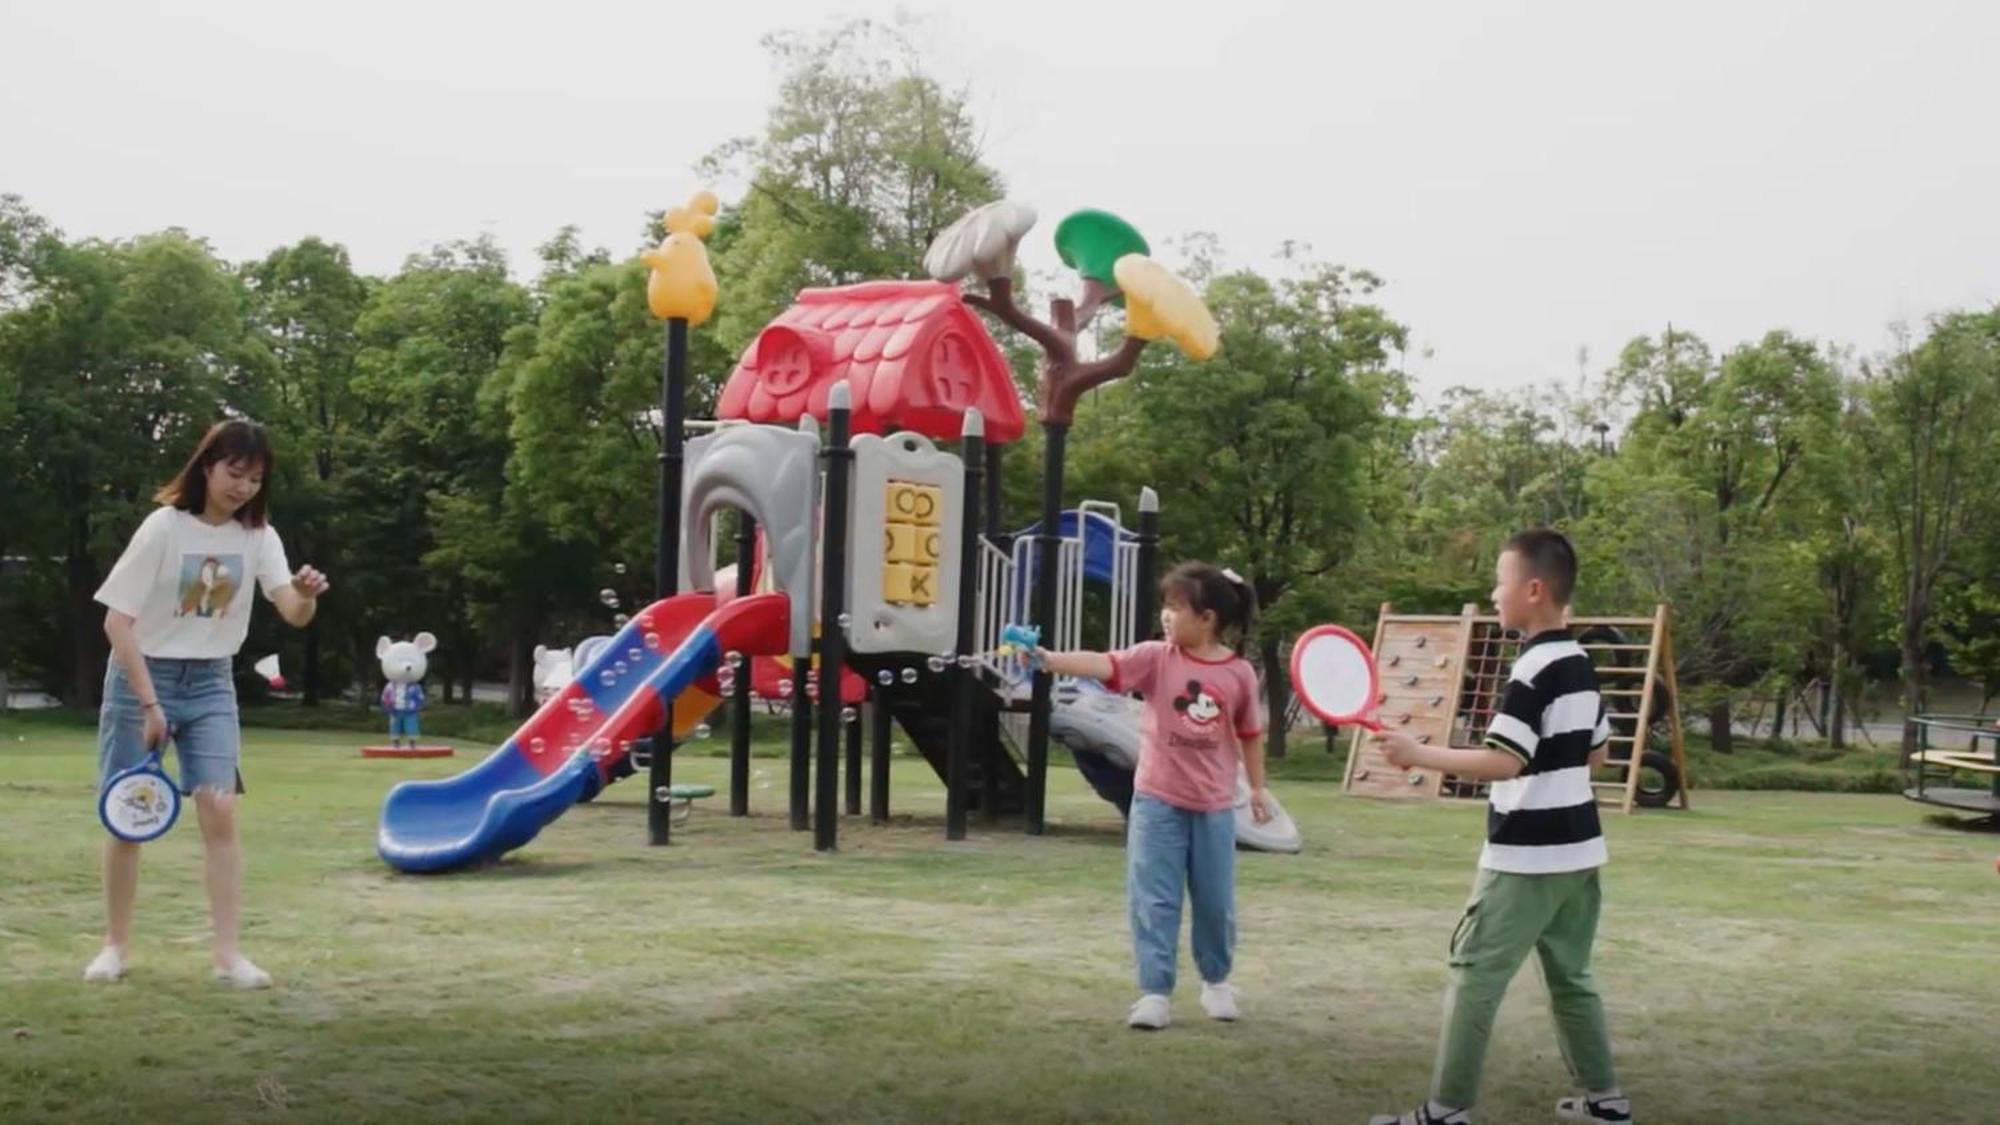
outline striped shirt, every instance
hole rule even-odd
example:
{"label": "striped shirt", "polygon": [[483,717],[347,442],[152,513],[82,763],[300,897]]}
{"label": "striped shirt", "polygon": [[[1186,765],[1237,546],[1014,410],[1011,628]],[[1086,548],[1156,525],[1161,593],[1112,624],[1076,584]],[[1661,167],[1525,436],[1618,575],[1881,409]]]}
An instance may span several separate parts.
{"label": "striped shirt", "polygon": [[1608,740],[1610,731],[1592,660],[1566,630],[1553,630],[1533,636],[1515,659],[1496,714],[1484,737],[1486,746],[1516,755],[1526,766],[1518,777],[1489,785],[1488,838],[1480,862],[1485,869],[1516,874],[1552,874],[1596,868],[1607,862],[1607,851],[1590,777],[1588,755]]}

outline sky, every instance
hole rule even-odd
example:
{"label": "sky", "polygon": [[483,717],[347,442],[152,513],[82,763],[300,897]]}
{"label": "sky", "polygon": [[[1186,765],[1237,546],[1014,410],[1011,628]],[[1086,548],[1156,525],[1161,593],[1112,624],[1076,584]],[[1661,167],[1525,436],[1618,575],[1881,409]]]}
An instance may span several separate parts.
{"label": "sky", "polygon": [[1058,216],[1086,205],[1118,211],[1159,242],[1201,230],[1218,235],[1230,265],[1267,268],[1287,240],[1385,279],[1380,301],[1413,331],[1409,366],[1427,392],[1458,384],[1504,390],[1602,372],[1629,338],[1674,326],[1724,349],[1778,328],[1870,353],[1888,346],[1890,324],[2000,301],[1999,3],[1918,0],[1890,4],[1754,1],[1351,3],[1154,3],[679,3],[573,0],[553,4],[192,0],[176,4],[0,0],[0,183],[72,236],[122,237],[179,225],[239,261],[313,234],[347,245],[358,269],[385,274],[430,243],[490,233],[529,274],[535,246],[567,222],[618,254],[635,251],[646,212],[682,202],[698,186],[694,163],[724,140],[758,132],[778,80],[761,38],[772,31],[827,29],[844,17],[907,18],[925,64],[943,83],[968,90],[989,162],[1044,217],[1022,252],[1030,268],[1057,269],[1049,234]]}

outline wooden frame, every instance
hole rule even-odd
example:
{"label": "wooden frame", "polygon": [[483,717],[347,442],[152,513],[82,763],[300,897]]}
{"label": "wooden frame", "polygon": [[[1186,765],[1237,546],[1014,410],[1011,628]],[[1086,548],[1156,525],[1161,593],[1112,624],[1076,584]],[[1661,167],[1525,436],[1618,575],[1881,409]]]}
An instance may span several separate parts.
{"label": "wooden frame", "polygon": [[[1490,669],[1468,669],[1475,641],[1485,645],[1500,626],[1497,617],[1479,615],[1476,606],[1466,605],[1459,615],[1396,615],[1389,603],[1382,604],[1373,643],[1382,685],[1383,722],[1410,728],[1448,744],[1462,720],[1470,740],[1480,735],[1467,706],[1468,677],[1490,676]],[[1599,665],[1602,694],[1612,698],[1637,698],[1638,704],[1633,735],[1613,734],[1612,741],[1629,747],[1621,780],[1592,783],[1601,803],[1628,814],[1635,808],[1647,734],[1654,722],[1652,683],[1662,681],[1675,701],[1679,699],[1669,608],[1662,603],[1650,617],[1577,617],[1569,622],[1575,631],[1600,626],[1646,631],[1645,643],[1584,645],[1591,653],[1645,653],[1642,665]],[[1423,771],[1399,772],[1368,747],[1363,730],[1355,728],[1343,780],[1344,792],[1397,799],[1484,795],[1485,785]],[[1666,717],[1672,759],[1681,779],[1678,807],[1691,809],[1692,778],[1688,767],[1679,706],[1673,706]],[[1396,698],[1391,684],[1426,683],[1446,685],[1446,690],[1426,697]],[[1403,659],[1423,651],[1434,677],[1400,670]],[[1454,650],[1439,657],[1429,643],[1449,637]],[[1627,680],[1638,676],[1636,687]]]}

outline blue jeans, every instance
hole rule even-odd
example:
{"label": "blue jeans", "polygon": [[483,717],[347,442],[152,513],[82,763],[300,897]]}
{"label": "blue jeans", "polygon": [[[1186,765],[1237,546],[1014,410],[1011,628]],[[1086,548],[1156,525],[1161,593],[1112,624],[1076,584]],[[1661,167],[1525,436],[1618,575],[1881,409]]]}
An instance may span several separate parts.
{"label": "blue jeans", "polygon": [[1171,994],[1176,978],[1183,896],[1193,899],[1192,946],[1195,964],[1204,982],[1220,983],[1230,976],[1236,935],[1234,895],[1235,831],[1233,809],[1205,812],[1184,810],[1141,792],[1133,798],[1128,833],[1128,902],[1139,988],[1143,994]]}
{"label": "blue jeans", "polygon": [[[231,659],[178,659],[146,657],[146,665],[166,721],[174,752],[169,772],[175,774],[185,795],[202,788],[222,793],[239,792],[240,724]],[[108,662],[99,723],[99,785],[121,770],[140,764],[146,759],[141,702],[116,658]]]}
{"label": "blue jeans", "polygon": [[392,739],[404,737],[409,737],[413,742],[420,736],[419,723],[419,711],[390,711],[390,719],[389,732]]}

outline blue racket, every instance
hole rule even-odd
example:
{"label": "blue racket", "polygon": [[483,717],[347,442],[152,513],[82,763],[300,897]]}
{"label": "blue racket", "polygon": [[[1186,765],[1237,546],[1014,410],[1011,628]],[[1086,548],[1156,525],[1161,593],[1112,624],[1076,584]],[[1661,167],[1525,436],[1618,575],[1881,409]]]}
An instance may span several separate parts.
{"label": "blue racket", "polygon": [[125,842],[142,843],[158,839],[172,828],[180,812],[181,798],[179,788],[163,768],[160,747],[154,747],[142,763],[116,773],[105,787],[100,799],[100,819],[111,834]]}

